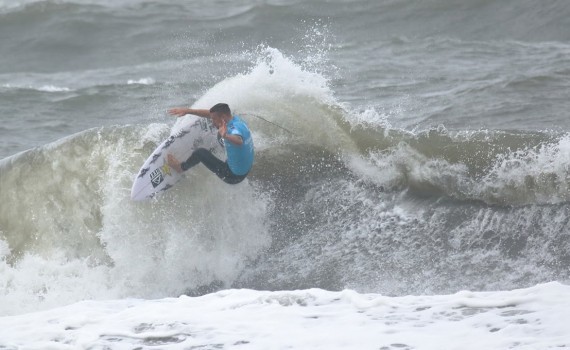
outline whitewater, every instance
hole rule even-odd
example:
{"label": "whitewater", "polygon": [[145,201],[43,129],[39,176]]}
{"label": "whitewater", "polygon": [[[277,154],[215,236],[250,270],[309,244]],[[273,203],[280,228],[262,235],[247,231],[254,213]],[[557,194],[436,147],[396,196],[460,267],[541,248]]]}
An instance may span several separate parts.
{"label": "whitewater", "polygon": [[0,335],[4,341],[4,349],[17,349],[25,338],[26,349],[219,349],[226,348],[249,349],[379,349],[386,350],[409,349],[555,349],[567,347],[569,326],[561,320],[567,317],[570,307],[568,300],[570,288],[556,283],[550,283],[527,289],[507,292],[460,292],[450,296],[396,297],[392,298],[369,294],[359,294],[353,291],[332,292],[316,289],[286,292],[267,292],[247,290],[226,290],[200,297],[181,297],[156,300],[121,300],[102,302],[86,301],[49,311],[28,315],[0,318]]}
{"label": "whitewater", "polygon": [[[570,62],[570,7],[566,1],[474,1],[432,0],[420,3],[401,1],[247,1],[241,2],[176,1],[17,0],[0,2],[0,335],[0,349],[516,349],[556,349],[570,347],[570,123],[568,118]],[[179,123],[165,111],[177,105],[205,108],[224,101],[251,126],[256,147],[256,162],[247,180],[236,186],[226,186],[202,166],[192,170],[176,187],[147,202],[131,202],[129,189],[142,163]]]}

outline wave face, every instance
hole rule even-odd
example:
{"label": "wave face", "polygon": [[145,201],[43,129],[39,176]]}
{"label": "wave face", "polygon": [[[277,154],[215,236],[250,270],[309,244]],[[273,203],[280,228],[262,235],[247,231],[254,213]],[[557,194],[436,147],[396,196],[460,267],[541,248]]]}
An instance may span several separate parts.
{"label": "wave face", "polygon": [[[17,314],[86,299],[149,298],[202,294],[231,287],[270,290],[317,288],[380,293],[385,295],[454,293],[461,289],[505,290],[554,281],[569,282],[570,138],[569,100],[570,44],[567,30],[570,8],[566,1],[510,1],[504,2],[435,0],[415,4],[405,1],[311,1],[227,2],[223,11],[209,2],[170,1],[20,0],[0,3],[0,121],[0,300],[0,315]],[[171,106],[186,104],[205,109],[220,101],[227,102],[253,128],[257,161],[246,182],[228,187],[201,166],[192,171],[176,188],[151,201],[137,204],[129,200],[132,180],[147,157],[176,124],[164,111]]]}

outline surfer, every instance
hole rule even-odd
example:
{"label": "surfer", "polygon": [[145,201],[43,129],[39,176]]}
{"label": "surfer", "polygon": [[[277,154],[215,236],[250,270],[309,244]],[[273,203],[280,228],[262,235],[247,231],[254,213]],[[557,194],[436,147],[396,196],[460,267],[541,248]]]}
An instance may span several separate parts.
{"label": "surfer", "polygon": [[203,148],[196,149],[186,161],[182,162],[178,161],[171,153],[167,157],[167,161],[170,167],[180,173],[189,169],[201,162],[221,179],[228,184],[237,184],[244,180],[248,174],[253,164],[254,156],[254,146],[250,131],[247,125],[241,118],[236,115],[232,115],[231,111],[228,105],[224,103],[218,103],[208,110],[206,109],[194,109],[181,107],[168,110],[169,114],[179,117],[190,114],[205,118],[210,118],[224,142],[227,158],[225,162],[219,159],[208,150]]}

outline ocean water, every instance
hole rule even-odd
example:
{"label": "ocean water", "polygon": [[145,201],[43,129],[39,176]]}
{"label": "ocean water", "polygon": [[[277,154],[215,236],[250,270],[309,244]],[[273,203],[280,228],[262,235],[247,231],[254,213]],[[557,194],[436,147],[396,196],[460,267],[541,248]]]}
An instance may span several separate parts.
{"label": "ocean water", "polygon": [[[462,349],[549,349],[569,347],[570,247],[570,1],[351,0],[316,1],[0,0],[0,349],[199,349],[239,348]],[[177,122],[165,110],[182,105],[207,108],[218,102],[226,102],[250,124],[256,145],[256,163],[245,183],[226,186],[201,166],[192,170],[177,187],[148,202],[131,202],[130,187],[141,165]]]}

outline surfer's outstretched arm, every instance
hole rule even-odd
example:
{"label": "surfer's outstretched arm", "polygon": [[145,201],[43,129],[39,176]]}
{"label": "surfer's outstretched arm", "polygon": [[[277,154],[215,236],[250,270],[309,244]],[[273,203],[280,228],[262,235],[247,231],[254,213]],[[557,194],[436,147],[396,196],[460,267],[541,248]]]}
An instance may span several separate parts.
{"label": "surfer's outstretched arm", "polygon": [[176,107],[178,108],[173,108],[168,110],[169,115],[175,115],[173,116],[181,117],[187,114],[191,114],[206,118],[211,118],[210,110],[206,109],[194,109],[183,107]]}

